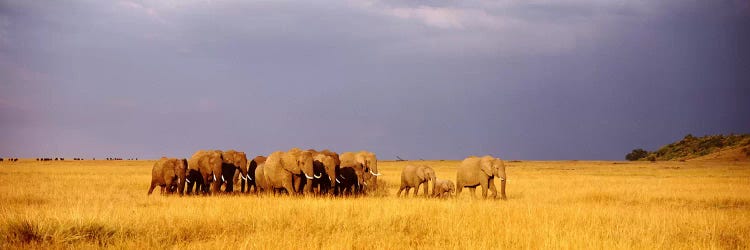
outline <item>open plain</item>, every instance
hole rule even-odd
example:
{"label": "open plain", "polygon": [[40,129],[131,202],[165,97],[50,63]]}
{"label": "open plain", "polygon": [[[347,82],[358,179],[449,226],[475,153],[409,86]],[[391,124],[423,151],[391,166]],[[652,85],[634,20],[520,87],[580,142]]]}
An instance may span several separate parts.
{"label": "open plain", "polygon": [[407,164],[428,164],[436,170],[438,178],[454,180],[458,161],[380,161],[381,183],[387,185],[388,194],[384,196],[360,198],[278,197],[258,197],[251,195],[227,195],[208,197],[147,196],[153,161],[64,161],[40,162],[23,158],[17,162],[0,162],[0,248],[138,248],[301,249],[305,248],[346,249],[443,248],[458,249],[747,249],[750,245],[750,162],[654,162],[564,161],[507,161],[507,201],[472,199],[467,188],[457,199],[396,198],[401,169]]}

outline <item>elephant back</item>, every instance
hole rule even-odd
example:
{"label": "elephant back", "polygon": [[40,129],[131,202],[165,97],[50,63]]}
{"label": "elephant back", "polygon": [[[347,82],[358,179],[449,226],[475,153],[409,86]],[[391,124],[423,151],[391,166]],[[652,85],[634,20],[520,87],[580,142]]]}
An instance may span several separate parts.
{"label": "elephant back", "polygon": [[152,176],[155,180],[158,176],[158,178],[163,178],[163,171],[164,167],[168,160],[168,158],[164,157],[162,157],[154,163],[152,170]]}
{"label": "elephant back", "polygon": [[358,165],[358,163],[356,159],[356,154],[352,152],[345,152],[340,155],[340,166],[343,167],[353,167],[357,165]]}
{"label": "elephant back", "polygon": [[202,165],[207,167],[218,164],[220,166],[222,159],[222,151],[218,150],[197,150],[191,157],[188,161],[188,169],[200,171]]}

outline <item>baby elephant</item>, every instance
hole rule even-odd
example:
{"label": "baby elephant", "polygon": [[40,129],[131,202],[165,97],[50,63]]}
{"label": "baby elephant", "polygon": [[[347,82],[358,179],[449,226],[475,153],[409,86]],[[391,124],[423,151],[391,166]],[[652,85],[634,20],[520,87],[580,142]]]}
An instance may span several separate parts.
{"label": "baby elephant", "polygon": [[443,198],[451,196],[455,191],[455,187],[454,183],[450,180],[442,179],[440,179],[436,181],[434,191],[434,197],[439,197]]}

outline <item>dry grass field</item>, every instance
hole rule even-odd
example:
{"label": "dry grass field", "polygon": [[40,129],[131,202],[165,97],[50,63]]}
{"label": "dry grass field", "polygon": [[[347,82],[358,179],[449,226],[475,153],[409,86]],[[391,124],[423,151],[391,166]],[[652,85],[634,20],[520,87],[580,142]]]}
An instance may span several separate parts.
{"label": "dry grass field", "polygon": [[134,248],[303,249],[312,248],[335,249],[397,249],[401,248],[496,249],[504,248],[523,249],[750,249],[750,162],[607,162],[571,161],[538,162],[530,161],[508,163],[507,201],[471,199],[467,189],[456,199],[396,198],[400,169],[406,164],[428,164],[436,169],[438,177],[455,180],[456,161],[394,162],[381,161],[379,165],[390,192],[388,197],[340,198],[227,196],[209,197],[166,197],[158,195],[146,196],[153,161],[89,161],[39,162],[23,159],[17,163],[0,162],[0,248]]}

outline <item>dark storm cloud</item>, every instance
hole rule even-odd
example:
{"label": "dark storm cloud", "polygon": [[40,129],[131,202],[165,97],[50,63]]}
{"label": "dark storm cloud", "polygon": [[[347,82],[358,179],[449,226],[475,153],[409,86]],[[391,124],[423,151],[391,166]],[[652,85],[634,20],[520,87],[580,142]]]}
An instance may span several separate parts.
{"label": "dark storm cloud", "polygon": [[468,155],[492,154],[510,159],[618,159],[637,146],[651,149],[690,134],[750,132],[748,85],[750,81],[749,42],[750,9],[740,1],[682,1],[624,2],[575,0],[567,1],[431,1],[418,3],[397,1],[266,2],[228,1],[0,1],[0,154],[31,157],[39,155],[153,157],[168,155],[185,157],[200,148],[239,149],[254,155],[294,147],[330,148],[339,151],[369,149],[383,158],[462,158]]}

